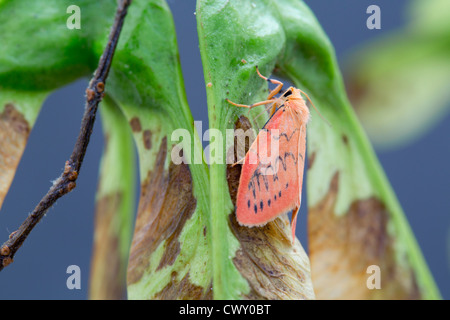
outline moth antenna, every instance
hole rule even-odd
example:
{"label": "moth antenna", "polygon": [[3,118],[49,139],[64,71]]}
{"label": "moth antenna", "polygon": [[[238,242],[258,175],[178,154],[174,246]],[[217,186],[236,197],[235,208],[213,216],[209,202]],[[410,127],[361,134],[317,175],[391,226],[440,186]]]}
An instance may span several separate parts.
{"label": "moth antenna", "polygon": [[332,127],[332,126],[328,120],[322,115],[318,109],[314,104],[308,95],[303,91],[299,89],[302,94],[304,94],[313,107],[322,119],[323,120],[331,127]]}

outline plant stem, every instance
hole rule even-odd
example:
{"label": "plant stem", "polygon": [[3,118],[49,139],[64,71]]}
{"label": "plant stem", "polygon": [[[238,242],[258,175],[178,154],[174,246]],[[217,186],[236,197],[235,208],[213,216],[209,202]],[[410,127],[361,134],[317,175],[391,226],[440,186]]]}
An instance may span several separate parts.
{"label": "plant stem", "polygon": [[114,23],[109,36],[108,41],[93,78],[92,78],[86,91],[86,99],[85,112],[82,120],[80,132],[72,153],[68,161],[66,161],[64,171],[41,200],[30,215],[27,217],[18,230],[10,234],[9,240],[4,243],[0,250],[0,271],[12,262],[14,256],[30,233],[52,205],[60,198],[71,191],[76,187],[76,182],[90,139],[95,121],[99,103],[101,102],[104,94],[105,84],[112,62],[114,54],[128,8],[133,0],[122,0],[119,4],[116,13]]}

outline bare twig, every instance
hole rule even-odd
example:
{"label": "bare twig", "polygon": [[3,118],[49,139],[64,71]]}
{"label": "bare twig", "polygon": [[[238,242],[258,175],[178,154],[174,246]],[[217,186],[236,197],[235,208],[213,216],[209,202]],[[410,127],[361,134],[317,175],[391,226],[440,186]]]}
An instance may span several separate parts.
{"label": "bare twig", "polygon": [[34,210],[21,225],[18,230],[10,234],[9,240],[4,243],[0,250],[0,271],[12,262],[15,254],[21,246],[35,226],[42,218],[48,210],[59,198],[73,190],[76,186],[76,182],[87,148],[95,121],[98,105],[101,101],[104,94],[105,84],[110,68],[119,37],[128,8],[132,0],[122,0],[118,6],[113,26],[110,33],[107,45],[100,59],[98,67],[86,90],[86,104],[79,135],[69,160],[66,162],[64,171],[41,200]]}

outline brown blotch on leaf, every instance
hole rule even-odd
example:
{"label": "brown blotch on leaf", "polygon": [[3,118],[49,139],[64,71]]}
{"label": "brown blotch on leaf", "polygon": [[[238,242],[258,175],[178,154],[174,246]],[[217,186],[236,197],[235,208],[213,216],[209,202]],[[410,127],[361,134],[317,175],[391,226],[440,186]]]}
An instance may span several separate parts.
{"label": "brown blotch on leaf", "polygon": [[[308,216],[309,246],[312,274],[315,292],[318,299],[418,299],[419,294],[415,277],[411,269],[404,269],[396,263],[393,240],[388,233],[387,226],[389,218],[389,214],[384,204],[375,197],[357,200],[352,203],[348,211],[342,216],[337,216],[334,211],[339,189],[339,172],[336,172],[331,181],[328,193],[316,206],[310,208]],[[380,266],[381,273],[381,290],[369,290],[366,285],[368,277],[367,268],[372,265]]]}
{"label": "brown blotch on leaf", "polygon": [[345,135],[342,135],[342,140],[345,145],[348,145],[348,139],[347,135],[343,134]]}
{"label": "brown blotch on leaf", "polygon": [[[230,195],[234,206],[236,205],[236,199],[239,185],[239,181],[242,168],[242,164],[239,163],[234,165],[230,164],[227,165],[227,178],[229,190]],[[235,130],[241,129],[244,131],[251,129],[251,124],[249,120],[244,116],[240,116],[235,125]],[[231,158],[235,159],[240,156],[237,155],[238,151],[238,138],[236,135],[234,138],[234,149],[230,148],[227,153],[227,159]],[[250,148],[250,141],[245,140],[244,153],[248,152]]]}
{"label": "brown blotch on leaf", "polygon": [[144,147],[148,150],[150,150],[152,146],[152,132],[149,130],[145,130],[143,133],[143,137]]}
{"label": "brown blotch on leaf", "polygon": [[162,241],[166,240],[164,253],[158,268],[173,264],[180,251],[180,245],[178,239],[186,221],[191,217],[196,207],[196,200],[193,194],[191,173],[187,164],[174,165],[171,161],[168,171],[163,169],[167,154],[167,137],[164,137],[155,160],[155,165],[141,186],[141,193],[135,229],[130,255],[128,270],[128,284],[136,283],[148,268],[150,255],[156,250]]}
{"label": "brown blotch on leaf", "polygon": [[130,125],[133,132],[138,132],[142,131],[142,127],[140,121],[138,117],[133,117],[130,121]]}
{"label": "brown blotch on leaf", "polygon": [[9,103],[5,105],[3,112],[0,113],[0,208],[12,182],[16,169],[24,150],[31,130],[29,124],[23,115],[15,108],[13,104]]}
{"label": "brown blotch on leaf", "polygon": [[179,281],[177,279],[177,273],[173,272],[171,276],[171,280],[155,297],[155,299],[164,300],[171,300],[175,298],[181,300],[212,300],[213,297],[212,292],[211,285],[205,289],[205,288],[192,284],[189,279],[189,272]]}
{"label": "brown blotch on leaf", "polygon": [[[241,246],[233,260],[234,265],[247,281],[251,291],[242,298],[249,299],[313,299],[314,295],[310,278],[309,262],[302,260],[300,252],[304,250],[297,245],[292,246],[290,224],[287,215],[283,215],[262,227],[251,227],[241,226],[236,219],[236,215],[233,211],[229,216],[229,225],[232,232],[239,241]],[[232,202],[235,206],[242,164],[227,165],[227,181]],[[241,116],[235,124],[235,129],[250,129],[251,125],[247,118]],[[246,140],[245,151],[247,152],[250,147]],[[235,140],[235,154],[237,144]]]}
{"label": "brown blotch on leaf", "polygon": [[95,227],[93,251],[91,262],[91,266],[89,298],[97,300],[117,300],[126,299],[126,261],[121,261],[119,249],[119,228],[115,220],[118,215],[118,211],[121,206],[122,200],[122,194],[118,192],[103,197],[96,201],[95,220]]}
{"label": "brown blotch on leaf", "polygon": [[314,163],[316,156],[316,151],[315,151],[310,154],[312,155],[309,155],[307,159],[308,163],[307,170],[310,170],[312,167]]}
{"label": "brown blotch on leaf", "polygon": [[361,79],[354,74],[350,73],[343,78],[346,79],[345,84],[347,90],[348,96],[352,104],[355,108],[355,111],[358,112],[361,105],[360,101],[368,94],[369,89],[370,85],[365,81]]}

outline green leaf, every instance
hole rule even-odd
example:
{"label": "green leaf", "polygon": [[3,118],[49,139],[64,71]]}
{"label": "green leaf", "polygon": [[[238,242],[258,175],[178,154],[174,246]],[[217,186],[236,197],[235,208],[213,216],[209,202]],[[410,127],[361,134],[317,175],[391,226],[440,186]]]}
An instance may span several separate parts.
{"label": "green leaf", "polygon": [[[108,83],[109,92],[112,98],[121,108],[132,130],[138,153],[140,169],[141,192],[128,269],[128,298],[133,299],[195,299],[211,297],[212,273],[210,257],[209,196],[208,170],[203,160],[200,140],[194,129],[192,116],[187,103],[178,55],[175,29],[170,11],[164,0],[144,1],[136,0],[131,7],[116,52]],[[186,159],[199,159],[196,163],[175,165],[171,160],[173,154],[179,155],[182,149]],[[185,134],[181,142],[173,135],[175,130]]]}
{"label": "green leaf", "polygon": [[[226,102],[226,98],[242,104],[264,100],[267,93],[267,84],[256,75],[255,65],[259,65],[262,73],[268,73],[285,46],[285,35],[280,17],[274,12],[271,1],[212,1],[202,0],[197,2],[197,16],[200,47],[204,69],[205,82],[210,84],[207,88],[208,109],[210,128],[219,132],[210,144],[217,146],[219,154],[228,154],[232,145],[232,141],[221,144],[217,141],[218,137],[225,137],[227,129],[245,125],[241,120],[236,122],[242,111]],[[309,271],[309,261],[298,240],[292,247],[288,229],[279,227],[288,225],[287,217],[283,217],[261,228],[241,228],[238,233],[235,220],[233,200],[230,196],[228,182],[235,190],[239,173],[227,181],[230,176],[230,171],[220,157],[212,153],[210,167],[212,247],[214,278],[214,299],[225,299],[252,298],[287,299],[314,298]],[[280,283],[274,284],[275,279],[266,274],[286,274],[279,278]],[[261,108],[255,108],[250,115],[255,115],[261,112]],[[261,117],[259,123],[253,123],[260,128],[265,120]],[[273,257],[284,256],[284,263]],[[277,234],[271,230],[281,230]]]}

